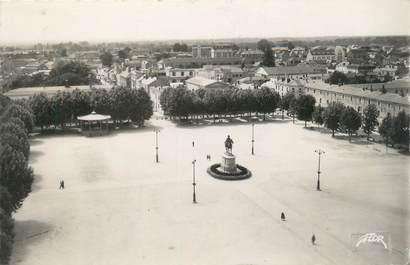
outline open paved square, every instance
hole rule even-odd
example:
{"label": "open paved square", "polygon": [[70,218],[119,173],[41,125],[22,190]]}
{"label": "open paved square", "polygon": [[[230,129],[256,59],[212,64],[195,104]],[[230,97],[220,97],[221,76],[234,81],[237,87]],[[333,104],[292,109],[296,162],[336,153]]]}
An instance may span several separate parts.
{"label": "open paved square", "polygon": [[[16,242],[11,264],[43,265],[48,264],[70,265],[137,264],[331,264],[406,264],[409,226],[408,221],[409,157],[378,144],[366,144],[363,140],[350,144],[347,140],[333,138],[328,134],[303,128],[302,123],[293,124],[289,121],[258,122],[255,126],[255,155],[251,156],[251,124],[244,122],[199,126],[181,126],[165,120],[152,120],[144,129],[121,130],[109,136],[88,138],[76,135],[44,136],[32,138],[30,162],[37,174],[32,192],[16,215]],[[237,157],[237,162],[252,170],[253,177],[240,181],[225,181],[212,178],[206,172],[207,167],[219,161],[224,149],[223,143],[228,133],[234,140],[233,152]],[[391,255],[378,244],[370,251],[360,248],[353,252],[351,234],[375,232],[390,232],[392,248]],[[316,191],[317,167],[317,154],[313,151],[319,148],[325,150],[321,166],[321,192]],[[196,159],[197,204],[192,203],[192,159]],[[159,164],[155,163],[155,128],[159,128]],[[65,190],[58,189],[60,179],[65,180]],[[314,247],[311,243],[312,233],[318,238]],[[281,211],[286,214],[286,222],[280,220]],[[206,159],[206,154],[211,154],[211,162]]]}

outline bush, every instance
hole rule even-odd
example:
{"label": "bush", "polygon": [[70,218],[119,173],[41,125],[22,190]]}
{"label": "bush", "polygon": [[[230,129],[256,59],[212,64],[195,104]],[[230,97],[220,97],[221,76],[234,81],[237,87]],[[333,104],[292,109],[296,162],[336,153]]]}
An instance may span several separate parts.
{"label": "bush", "polygon": [[9,264],[10,256],[11,256],[14,238],[14,227],[13,220],[10,215],[6,214],[1,208],[0,210],[0,264],[3,265]]}

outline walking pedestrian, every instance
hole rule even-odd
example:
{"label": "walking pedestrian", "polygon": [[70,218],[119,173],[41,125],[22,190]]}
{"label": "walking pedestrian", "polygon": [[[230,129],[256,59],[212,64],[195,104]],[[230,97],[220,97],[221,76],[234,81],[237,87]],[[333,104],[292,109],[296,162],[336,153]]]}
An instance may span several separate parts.
{"label": "walking pedestrian", "polygon": [[60,183],[60,187],[58,188],[63,189],[65,188],[64,184],[64,180],[61,180]]}
{"label": "walking pedestrian", "polygon": [[313,234],[311,239],[312,243],[312,245],[316,245],[315,244],[316,239],[315,234]]}
{"label": "walking pedestrian", "polygon": [[286,220],[284,212],[282,212],[281,215],[281,220],[284,221]]}
{"label": "walking pedestrian", "polygon": [[195,144],[193,140],[192,142],[192,147],[194,147],[194,143]]}

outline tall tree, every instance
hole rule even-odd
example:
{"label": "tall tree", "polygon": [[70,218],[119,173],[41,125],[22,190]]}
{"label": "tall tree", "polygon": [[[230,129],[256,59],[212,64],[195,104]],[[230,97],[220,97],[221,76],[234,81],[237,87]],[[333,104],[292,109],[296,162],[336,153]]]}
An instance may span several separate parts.
{"label": "tall tree", "polygon": [[132,121],[137,123],[140,127],[144,126],[144,120],[147,120],[152,116],[153,112],[153,105],[151,100],[147,92],[143,89],[139,89],[137,90],[133,90],[133,96],[134,102],[135,102],[133,106],[131,106],[131,112],[130,116]]}
{"label": "tall tree", "polygon": [[319,105],[320,106],[316,106],[314,111],[312,115],[313,121],[319,125],[322,125],[324,123],[323,116],[324,109],[323,107]]}
{"label": "tall tree", "polygon": [[338,103],[333,103],[326,108],[323,113],[324,123],[326,127],[332,130],[332,137],[334,137],[334,134],[335,130],[339,129],[340,125],[340,119],[343,111],[345,107],[342,103],[336,102]]}
{"label": "tall tree", "polygon": [[44,93],[40,93],[35,95],[29,99],[29,102],[30,106],[33,111],[35,119],[35,124],[36,126],[40,126],[42,130],[45,126],[47,126],[51,125],[52,121],[52,114],[51,101]]}
{"label": "tall tree", "polygon": [[379,115],[378,109],[377,109],[376,105],[372,104],[368,104],[363,111],[363,130],[366,134],[367,136],[367,140],[369,140],[371,134],[379,124],[377,119]]}
{"label": "tall tree", "polygon": [[7,214],[0,208],[0,264],[5,265],[9,264],[11,254],[14,240],[14,224],[11,215]]}
{"label": "tall tree", "polygon": [[125,60],[125,59],[129,58],[131,49],[129,47],[125,47],[125,48],[118,51],[118,55],[121,60]]}
{"label": "tall tree", "polygon": [[403,146],[408,150],[409,148],[409,117],[404,111],[400,111],[397,115],[397,116],[393,118],[392,129],[392,133],[391,138],[394,143],[399,144]]}
{"label": "tall tree", "polygon": [[111,115],[114,120],[115,121],[119,121],[121,125],[124,120],[129,120],[130,118],[130,107],[132,106],[133,102],[133,93],[131,89],[129,88],[118,87],[110,90],[110,96],[112,100],[112,111]]}
{"label": "tall tree", "polygon": [[348,79],[346,75],[345,74],[341,72],[336,71],[332,73],[327,80],[328,83],[333,84],[342,84],[346,83]]}
{"label": "tall tree", "polygon": [[357,132],[361,125],[361,117],[360,115],[354,108],[350,107],[346,107],[343,111],[340,120],[340,122],[342,126],[347,132],[349,136],[349,141],[351,141],[351,138],[352,134]]}
{"label": "tall tree", "polygon": [[307,121],[311,121],[312,119],[312,113],[313,113],[316,101],[314,97],[310,95],[300,95],[296,100],[296,112],[298,119],[303,120],[305,123],[305,128],[307,125]]}
{"label": "tall tree", "polygon": [[104,114],[108,114],[112,113],[113,106],[112,102],[112,98],[110,97],[110,93],[108,92],[104,89],[96,89],[92,91],[91,100],[91,105],[92,109],[98,113]]}
{"label": "tall tree", "polygon": [[28,132],[31,132],[33,128],[34,122],[34,117],[32,113],[26,108],[21,105],[14,104],[10,104],[3,115],[3,117],[8,118],[17,118],[24,122],[25,128]]}
{"label": "tall tree", "polygon": [[31,190],[31,185],[33,181],[33,172],[31,168],[27,166],[27,161],[24,154],[14,149],[8,144],[3,144],[0,148],[0,185],[6,187],[10,194],[12,201],[12,207],[14,211],[18,209],[21,205],[24,199],[27,197]]}
{"label": "tall tree", "polygon": [[71,93],[67,92],[60,92],[60,91],[55,95],[51,98],[52,121],[55,126],[59,125],[63,130],[65,128],[65,124],[71,121],[73,116],[73,109]]}
{"label": "tall tree", "polygon": [[101,54],[99,58],[100,58],[102,65],[105,66],[110,67],[113,63],[113,56],[110,52],[106,51]]}
{"label": "tall tree", "polygon": [[281,101],[281,105],[282,111],[285,110],[289,112],[290,112],[291,108],[292,103],[293,102],[297,99],[296,98],[295,94],[291,92],[287,92],[283,97],[282,95]]}
{"label": "tall tree", "polygon": [[94,77],[87,65],[81,62],[69,61],[71,62],[61,62],[57,63],[51,71],[49,77],[47,81],[47,85],[65,86],[78,85],[88,85],[90,82],[90,80],[94,80]]}
{"label": "tall tree", "polygon": [[274,55],[272,49],[272,43],[264,38],[257,43],[257,48],[263,52],[264,52],[263,65],[269,67],[274,67],[275,65],[275,60]]}
{"label": "tall tree", "polygon": [[385,118],[383,118],[382,122],[379,127],[379,132],[381,136],[382,136],[387,147],[389,143],[392,136],[393,124],[393,120],[389,112]]}
{"label": "tall tree", "polygon": [[[0,185],[0,211],[3,210],[5,214],[9,215],[13,212],[13,208],[12,205],[13,205],[11,196],[6,188]],[[1,261],[0,263],[1,265]]]}
{"label": "tall tree", "polygon": [[279,99],[279,94],[272,92],[269,88],[265,87],[262,88],[257,90],[256,91],[257,111],[261,113],[263,113],[263,118],[265,121],[265,114],[267,113],[271,113],[275,111],[278,105]]}
{"label": "tall tree", "polygon": [[18,151],[24,154],[25,158],[28,159],[30,150],[30,146],[27,138],[26,137],[22,138],[20,138],[16,135],[8,132],[2,132],[0,135],[0,144],[6,144],[10,145],[13,149]]}

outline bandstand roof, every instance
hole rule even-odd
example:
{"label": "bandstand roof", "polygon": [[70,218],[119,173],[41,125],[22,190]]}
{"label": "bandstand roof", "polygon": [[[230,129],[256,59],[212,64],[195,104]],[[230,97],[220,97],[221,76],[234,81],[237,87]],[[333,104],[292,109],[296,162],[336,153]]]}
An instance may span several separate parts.
{"label": "bandstand roof", "polygon": [[111,119],[111,117],[110,115],[106,115],[98,114],[94,111],[90,114],[82,116],[78,116],[77,119],[83,121],[102,121]]}

